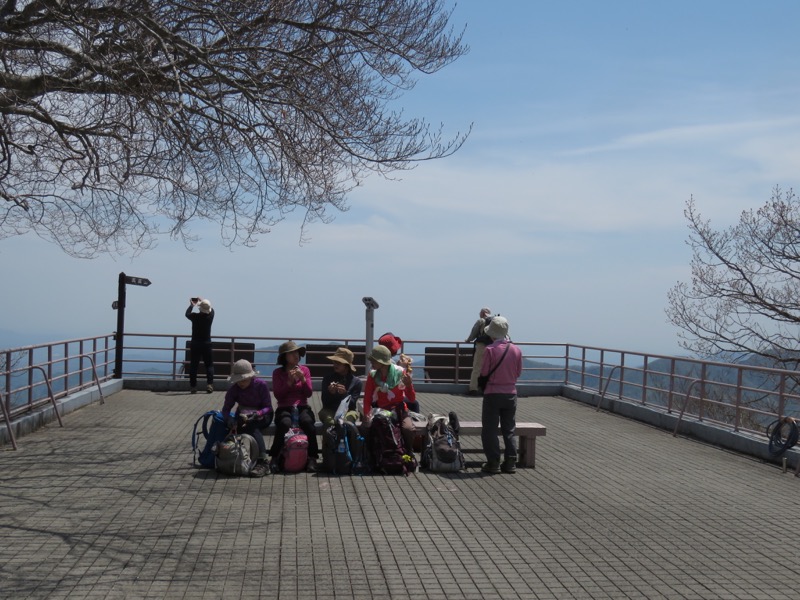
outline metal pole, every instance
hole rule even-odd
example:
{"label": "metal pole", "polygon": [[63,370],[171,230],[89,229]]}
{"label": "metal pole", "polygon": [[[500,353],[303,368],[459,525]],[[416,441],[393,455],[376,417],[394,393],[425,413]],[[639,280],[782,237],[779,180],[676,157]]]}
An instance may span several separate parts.
{"label": "metal pole", "polygon": [[374,340],[374,310],[380,307],[378,304],[372,297],[363,297],[362,300],[366,308],[366,313],[365,317],[366,323],[366,333],[365,338],[366,342],[365,347],[365,376],[369,376],[370,368],[369,357],[373,348]]}
{"label": "metal pole", "polygon": [[125,272],[119,273],[118,286],[117,315],[117,328],[115,336],[115,365],[113,378],[118,379],[122,378],[123,355],[124,343],[124,317],[126,297],[126,291]]}

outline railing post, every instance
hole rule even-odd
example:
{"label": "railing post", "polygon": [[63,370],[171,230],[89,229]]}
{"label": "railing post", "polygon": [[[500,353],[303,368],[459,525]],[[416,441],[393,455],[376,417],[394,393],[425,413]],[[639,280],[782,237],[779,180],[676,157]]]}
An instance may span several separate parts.
{"label": "railing post", "polygon": [[669,388],[668,395],[667,412],[670,413],[672,412],[674,389],[675,381],[675,369],[676,363],[675,358],[671,358],[670,363],[670,369]]}
{"label": "railing post", "polygon": [[740,427],[741,421],[740,411],[741,411],[742,388],[743,376],[743,370],[741,366],[737,367],[737,385],[735,405],[734,426],[734,431],[738,432]]}
{"label": "railing post", "polygon": [[642,381],[642,405],[646,405],[647,387],[648,376],[649,368],[649,357],[646,355],[644,355],[644,359]]}
{"label": "railing post", "polygon": [[703,412],[704,404],[701,399],[706,398],[706,388],[707,366],[704,361],[701,366],[700,391],[700,401],[698,405],[698,420],[703,422]]}

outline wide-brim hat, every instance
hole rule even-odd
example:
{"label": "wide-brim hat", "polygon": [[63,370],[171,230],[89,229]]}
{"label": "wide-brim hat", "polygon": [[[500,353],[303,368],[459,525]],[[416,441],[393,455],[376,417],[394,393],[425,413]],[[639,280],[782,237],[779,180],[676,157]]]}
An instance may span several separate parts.
{"label": "wide-brim hat", "polygon": [[335,354],[325,357],[328,359],[335,362],[339,362],[348,365],[352,371],[356,371],[356,367],[353,365],[354,355],[352,351],[345,347],[340,347],[333,353]]}
{"label": "wide-brim hat", "polygon": [[389,349],[385,346],[378,344],[372,350],[370,354],[369,359],[384,365],[391,365],[391,353]]}
{"label": "wide-brim hat", "polygon": [[250,362],[244,359],[240,359],[235,362],[232,369],[232,373],[228,380],[231,383],[236,383],[243,380],[255,377],[258,373],[253,368]]}
{"label": "wide-brim hat", "polygon": [[390,332],[384,334],[378,339],[378,343],[386,347],[391,352],[391,356],[395,356],[402,347],[403,342],[402,339],[396,336]]}
{"label": "wide-brim hat", "polygon": [[284,354],[294,351],[298,351],[300,357],[302,358],[306,353],[306,347],[300,346],[290,339],[289,341],[282,343],[279,347],[278,353],[278,357]]}
{"label": "wide-brim hat", "polygon": [[211,312],[212,308],[211,302],[206,299],[204,299],[200,301],[198,306],[200,311],[207,314]]}
{"label": "wide-brim hat", "polygon": [[507,319],[503,317],[497,316],[492,318],[491,322],[484,328],[484,333],[494,340],[504,338],[508,335],[509,327]]}

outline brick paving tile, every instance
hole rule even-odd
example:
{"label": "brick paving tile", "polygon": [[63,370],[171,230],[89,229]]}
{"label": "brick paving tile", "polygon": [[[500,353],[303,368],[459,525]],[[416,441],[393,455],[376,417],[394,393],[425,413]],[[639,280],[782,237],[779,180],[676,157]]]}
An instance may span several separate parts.
{"label": "brick paving tile", "polygon": [[[125,390],[106,398],[106,405],[92,405],[64,417],[65,428],[52,425],[19,440],[20,450],[0,452],[0,599],[264,598],[289,599],[499,598],[546,599],[583,598],[643,599],[656,598],[795,600],[800,576],[800,551],[787,538],[792,516],[800,512],[800,480],[771,465],[695,442],[558,397],[521,398],[518,419],[544,423],[549,431],[537,443],[537,469],[520,469],[516,475],[489,476],[474,468],[458,474],[415,473],[407,477],[337,477],[324,474],[271,475],[260,479],[226,477],[191,466],[190,429],[199,414],[222,405],[222,394],[196,395]],[[462,420],[480,420],[480,399],[420,392],[424,412],[456,410]],[[464,437],[466,447],[480,448],[479,436]]]}

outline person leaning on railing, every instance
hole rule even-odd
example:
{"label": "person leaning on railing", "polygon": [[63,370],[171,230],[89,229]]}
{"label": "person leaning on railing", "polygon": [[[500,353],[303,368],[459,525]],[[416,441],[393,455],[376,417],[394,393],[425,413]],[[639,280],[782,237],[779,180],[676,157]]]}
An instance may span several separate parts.
{"label": "person leaning on railing", "polygon": [[481,393],[478,387],[478,378],[480,374],[481,366],[484,353],[487,346],[492,343],[491,338],[485,333],[485,329],[491,321],[491,308],[485,307],[480,310],[478,319],[474,324],[465,342],[474,342],[472,370],[469,385],[468,396],[480,396]]}

